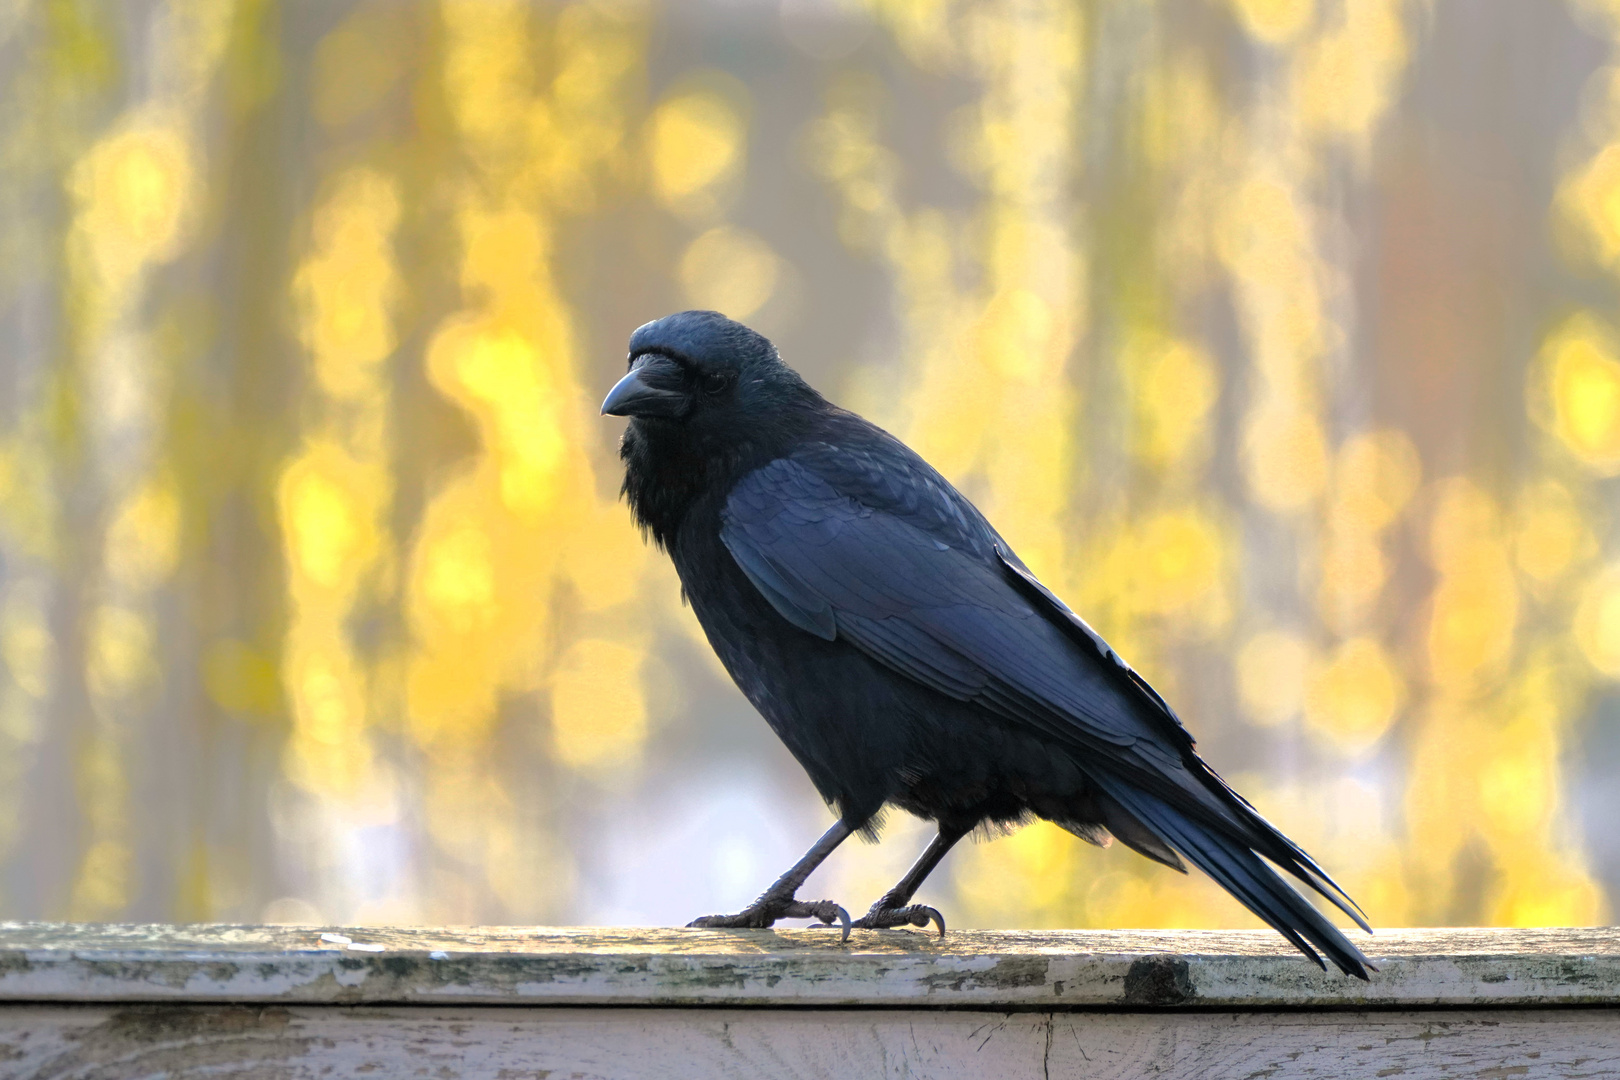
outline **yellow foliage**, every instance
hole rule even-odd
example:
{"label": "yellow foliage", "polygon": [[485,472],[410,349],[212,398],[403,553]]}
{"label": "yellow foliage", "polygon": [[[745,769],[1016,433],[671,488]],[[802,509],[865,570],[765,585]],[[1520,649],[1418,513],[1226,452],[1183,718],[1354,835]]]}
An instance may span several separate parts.
{"label": "yellow foliage", "polygon": [[1343,527],[1330,529],[1325,537],[1320,569],[1319,606],[1325,622],[1336,630],[1346,630],[1356,625],[1377,598],[1388,576],[1388,562],[1376,535]]}
{"label": "yellow foliage", "polygon": [[108,839],[101,839],[92,842],[85,850],[75,878],[69,908],[70,918],[82,921],[106,921],[122,913],[133,898],[134,868],[133,853],[126,843]]}
{"label": "yellow foliage", "polygon": [[1552,391],[1557,420],[1557,432],[1577,457],[1608,476],[1620,471],[1620,361],[1589,338],[1566,342],[1560,349],[1555,360]]}
{"label": "yellow foliage", "polygon": [[350,14],[318,43],[314,59],[312,109],[322,124],[334,128],[349,123],[375,108],[404,75],[406,47],[399,20],[384,8],[363,6]]}
{"label": "yellow foliage", "polygon": [[1620,678],[1620,565],[1611,565],[1589,583],[1582,592],[1574,621],[1575,639],[1581,651],[1594,668],[1612,678]]}
{"label": "yellow foliage", "polygon": [[392,314],[399,278],[392,259],[391,237],[401,212],[397,183],[373,170],[358,167],[340,176],[314,218],[313,251],[298,270],[292,286],[300,308],[300,327],[320,386],[333,397],[353,399],[378,393],[379,366],[395,348]]}
{"label": "yellow foliage", "polygon": [[39,606],[19,597],[12,597],[0,609],[0,655],[12,680],[27,694],[36,699],[43,699],[50,693],[56,672],[57,644],[45,620],[45,613]]}
{"label": "yellow foliage", "polygon": [[424,604],[441,618],[450,632],[465,635],[492,622],[498,607],[490,546],[487,536],[473,527],[461,527],[424,543],[420,550],[421,568],[418,589]]}
{"label": "yellow foliage", "polygon": [[746,116],[737,103],[747,101],[747,93],[733,78],[715,73],[704,73],[696,78],[697,86],[677,92],[656,107],[648,124],[647,143],[654,192],[669,208],[708,213],[714,204],[710,188],[736,176],[743,166],[747,137]]}
{"label": "yellow foliage", "polygon": [[1560,197],[1566,211],[1582,226],[1595,247],[1599,261],[1611,267],[1620,266],[1620,143],[1603,147],[1583,169],[1566,179],[1560,190]]}
{"label": "yellow foliage", "polygon": [[152,477],[127,499],[118,510],[106,534],[104,563],[110,578],[120,585],[133,589],[149,589],[163,581],[173,572],[179,557],[181,503],[177,485],[171,476]]}
{"label": "yellow foliage", "polygon": [[275,659],[239,640],[223,638],[210,643],[203,656],[203,685],[211,700],[222,709],[234,713],[249,713],[265,716],[273,715],[280,703],[278,668]]}
{"label": "yellow foliage", "polygon": [[360,463],[332,444],[313,444],[285,468],[278,489],[278,504],[294,573],[294,593],[328,591],[342,596],[358,587],[357,573],[377,558],[381,544],[378,516],[388,492],[386,477],[379,466]]}
{"label": "yellow foliage", "polygon": [[96,609],[90,621],[86,645],[86,681],[92,694],[100,698],[111,699],[126,697],[158,676],[159,672],[154,653],[154,633],[150,620],[139,613],[125,608],[107,605]]}
{"label": "yellow foliage", "polygon": [[1375,532],[1389,526],[1416,492],[1421,474],[1419,455],[1409,436],[1395,429],[1381,429],[1351,437],[1341,449],[1335,467],[1335,525],[1357,531]]}
{"label": "yellow foliage", "polygon": [[1306,122],[1323,133],[1365,141],[1394,100],[1399,87],[1397,76],[1405,66],[1409,51],[1408,37],[1402,17],[1405,0],[1354,0],[1342,6],[1343,22],[1303,48],[1296,74],[1302,113]]}
{"label": "yellow foliage", "polygon": [[638,751],[646,735],[647,715],[640,683],[640,670],[644,650],[607,640],[585,639],[573,643],[559,662],[551,684],[551,725],[553,750],[558,760],[575,768],[618,765]]}
{"label": "yellow foliage", "polygon": [[192,146],[181,129],[158,114],[101,139],[76,165],[69,184],[82,209],[75,225],[77,241],[87,249],[91,264],[109,290],[125,289],[130,276],[145,265],[173,254],[181,235],[183,216],[196,182]]}
{"label": "yellow foliage", "polygon": [[1134,351],[1125,364],[1135,375],[1134,395],[1140,426],[1135,441],[1135,450],[1142,459],[1162,469],[1185,467],[1189,452],[1203,443],[1207,432],[1207,417],[1218,396],[1219,386],[1214,363],[1203,349],[1181,340],[1157,341]]}
{"label": "yellow foliage", "polygon": [[1166,615],[1209,604],[1222,583],[1225,556],[1225,542],[1215,522],[1195,509],[1157,513],[1142,525],[1137,543],[1138,563],[1135,578],[1144,610],[1154,614]]}
{"label": "yellow foliage", "polygon": [[1505,669],[1513,639],[1518,610],[1518,597],[1505,557],[1482,557],[1479,561],[1443,579],[1434,596],[1428,643],[1431,675],[1436,683],[1447,688],[1467,687],[1498,675]]}
{"label": "yellow foliage", "polygon": [[963,854],[956,856],[953,876],[956,895],[976,920],[999,922],[1015,914],[1028,925],[1053,924],[1053,916],[1065,906],[1074,881],[1074,869],[1082,842],[1047,822],[1038,821],[1006,837],[960,849]]}
{"label": "yellow foliage", "polygon": [[1311,21],[1315,13],[1315,0],[1232,0],[1232,5],[1247,30],[1259,39],[1273,45],[1284,45],[1299,35]]}
{"label": "yellow foliage", "polygon": [[1245,443],[1250,491],[1261,505],[1282,512],[1302,510],[1319,496],[1326,485],[1328,473],[1328,456],[1325,439],[1319,421],[1310,413],[1275,406],[1258,409],[1251,420]]}
{"label": "yellow foliage", "polygon": [[718,311],[740,322],[758,311],[770,298],[775,289],[781,260],[763,239],[751,231],[731,226],[719,226],[703,233],[688,246],[678,265],[677,274],[692,307]]}
{"label": "yellow foliage", "polygon": [[1397,715],[1405,695],[1405,684],[1391,657],[1378,641],[1360,636],[1343,643],[1312,676],[1305,700],[1305,719],[1311,728],[1335,742],[1342,751],[1353,754],[1367,750],[1383,736]]}
{"label": "yellow foliage", "polygon": [[1514,549],[1515,560],[1519,569],[1544,586],[1556,582],[1579,560],[1589,556],[1596,544],[1586,523],[1569,490],[1554,480],[1544,480],[1527,488],[1521,495],[1518,505]]}
{"label": "yellow foliage", "polygon": [[1299,713],[1304,704],[1307,675],[1313,663],[1311,648],[1298,634],[1272,629],[1256,634],[1245,643],[1237,655],[1237,679],[1239,695],[1249,717],[1258,723],[1272,725],[1287,721]]}

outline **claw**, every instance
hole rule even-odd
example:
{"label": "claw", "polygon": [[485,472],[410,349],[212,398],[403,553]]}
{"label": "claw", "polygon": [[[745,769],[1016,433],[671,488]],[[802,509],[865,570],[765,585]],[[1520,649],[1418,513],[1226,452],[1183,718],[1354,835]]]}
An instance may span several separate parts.
{"label": "claw", "polygon": [[805,913],[792,912],[790,917],[813,917],[819,919],[822,924],[830,926],[836,920],[841,924],[841,939],[846,942],[849,938],[852,922],[848,913],[842,906],[830,901],[819,901],[808,903],[798,902],[796,906],[803,908]]}
{"label": "claw", "polygon": [[946,926],[943,916],[937,909],[926,905],[911,905],[904,907],[887,909],[876,907],[851,925],[856,928],[869,929],[883,929],[910,926],[925,928],[932,922],[939,927],[938,938],[944,938]]}

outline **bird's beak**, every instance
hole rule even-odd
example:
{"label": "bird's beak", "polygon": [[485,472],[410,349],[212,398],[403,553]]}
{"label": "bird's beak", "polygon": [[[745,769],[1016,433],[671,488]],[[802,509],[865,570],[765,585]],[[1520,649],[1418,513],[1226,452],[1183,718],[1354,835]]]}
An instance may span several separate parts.
{"label": "bird's beak", "polygon": [[679,417],[684,410],[687,396],[677,389],[682,375],[679,365],[673,360],[654,354],[644,356],[611,390],[601,405],[601,414],[606,415],[641,417]]}

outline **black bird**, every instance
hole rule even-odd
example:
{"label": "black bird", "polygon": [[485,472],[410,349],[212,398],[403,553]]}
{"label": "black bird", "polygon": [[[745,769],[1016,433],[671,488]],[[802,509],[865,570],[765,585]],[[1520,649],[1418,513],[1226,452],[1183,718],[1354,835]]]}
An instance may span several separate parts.
{"label": "black bird", "polygon": [[[601,412],[632,418],[623,436],[624,493],[639,525],[673,559],[686,597],[728,672],[810,776],[840,818],[801,860],[741,914],[699,918],[693,927],[767,927],[783,917],[841,921],[844,929],[945,925],[937,910],[910,902],[925,878],[958,840],[980,826],[1010,826],[1038,815],[1095,844],[1113,837],[1149,858],[1185,873],[1183,858],[1200,868],[1321,967],[1324,953],[1341,971],[1366,979],[1369,963],[1351,942],[1265,860],[1310,886],[1370,933],[1356,905],[1306,853],[1265,820],[1202,760],[1175,712],[1095,631],[1041,584],[976,508],[942,476],[894,436],[824,399],[781,360],[770,340],[715,312],[687,311],[644,324],[629,339],[629,373],[608,393]],[[890,804],[937,823],[938,835],[900,882],[853,924],[839,904],[795,898],[804,880],[850,833],[875,833],[879,813]]]}

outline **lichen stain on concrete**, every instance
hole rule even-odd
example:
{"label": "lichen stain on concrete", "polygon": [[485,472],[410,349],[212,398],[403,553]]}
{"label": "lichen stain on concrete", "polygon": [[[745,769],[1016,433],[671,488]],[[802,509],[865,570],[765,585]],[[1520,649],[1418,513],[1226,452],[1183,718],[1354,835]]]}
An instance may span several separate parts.
{"label": "lichen stain on concrete", "polygon": [[186,1039],[257,1034],[281,1035],[290,1023],[287,1009],[277,1007],[257,1008],[243,1006],[197,1007],[155,1005],[123,1009],[114,1013],[93,1031],[127,1042],[167,1042]]}
{"label": "lichen stain on concrete", "polygon": [[677,993],[683,989],[716,989],[726,987],[734,987],[739,990],[744,988],[750,976],[761,974],[746,967],[730,964],[715,964],[682,971],[672,971],[664,973],[670,989]]}
{"label": "lichen stain on concrete", "polygon": [[969,969],[925,974],[919,980],[929,993],[942,990],[959,992],[966,987],[1001,989],[1015,989],[1045,985],[1048,980],[1050,958],[1043,956],[1015,956],[1003,958],[987,966]]}
{"label": "lichen stain on concrete", "polygon": [[302,997],[306,997],[312,1000],[337,1004],[357,1004],[365,1000],[363,985],[339,982],[335,972],[327,971],[303,984],[300,988]]}
{"label": "lichen stain on concrete", "polygon": [[185,987],[193,976],[208,969],[218,969],[218,963],[205,964],[194,961],[95,960],[86,958],[82,962],[89,973],[98,978],[122,984],[141,983],[161,985],[176,989]]}
{"label": "lichen stain on concrete", "polygon": [[1130,1005],[1165,1006],[1183,1005],[1195,999],[1196,995],[1189,976],[1189,966],[1186,959],[1172,954],[1158,954],[1140,958],[1131,964],[1124,981],[1123,1003]]}
{"label": "lichen stain on concrete", "polygon": [[[243,975],[245,964],[227,960],[179,960],[167,958],[152,960],[78,958],[86,971],[94,977],[120,984],[143,984],[183,990],[199,979],[217,986],[230,985]],[[252,969],[262,978],[267,980],[285,977],[289,972],[285,962],[255,964]],[[0,976],[5,973],[7,965],[5,958],[0,958]],[[17,967],[18,972],[27,971],[27,967]]]}
{"label": "lichen stain on concrete", "polygon": [[492,954],[475,954],[453,960],[429,961],[414,956],[344,957],[335,966],[346,976],[339,985],[330,971],[304,985],[306,993],[317,991],[316,998],[341,1002],[404,1000],[445,987],[476,987],[480,993],[523,996],[546,984],[590,982],[604,977],[627,978],[656,974],[659,982],[678,988],[704,989],[733,986],[741,988],[753,972],[750,964],[666,965],[656,957],[627,957],[607,969],[601,956],[504,956]]}
{"label": "lichen stain on concrete", "polygon": [[425,965],[414,956],[395,956],[378,957],[377,966],[382,972],[399,981],[415,981]]}
{"label": "lichen stain on concrete", "polygon": [[980,975],[978,980],[981,985],[1001,989],[1013,989],[1046,985],[1051,960],[1043,956],[1020,956],[1001,959],[992,967]]}

